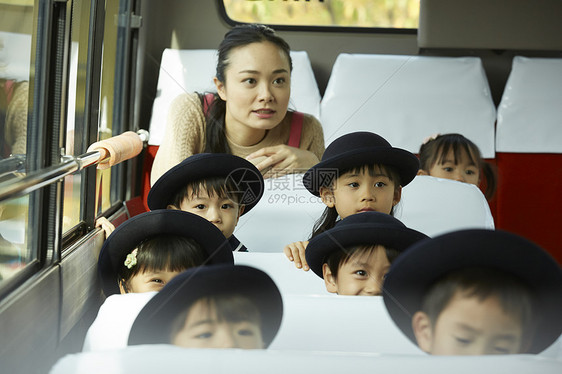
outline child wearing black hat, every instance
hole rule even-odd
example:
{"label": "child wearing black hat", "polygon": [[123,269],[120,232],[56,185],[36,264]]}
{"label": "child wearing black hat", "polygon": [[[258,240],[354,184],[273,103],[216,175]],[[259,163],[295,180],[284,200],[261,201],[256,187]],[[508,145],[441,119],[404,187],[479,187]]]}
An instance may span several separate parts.
{"label": "child wearing black hat", "polygon": [[562,270],[552,257],[538,246],[516,235],[507,232],[487,230],[462,230],[422,241],[414,245],[393,264],[385,280],[384,301],[390,316],[407,337],[427,353],[438,355],[464,355],[538,353],[545,349],[559,337],[562,331]]}
{"label": "child wearing black hat", "polygon": [[[314,195],[320,197],[326,206],[325,211],[314,226],[311,239],[334,226],[339,219],[343,219],[353,214],[371,211],[375,211],[387,214],[392,214],[395,205],[400,201],[402,188],[412,181],[419,169],[419,161],[415,155],[405,150],[392,147],[385,139],[378,135],[370,132],[354,132],[342,136],[334,141],[326,148],[321,161],[306,172],[303,178],[304,186]],[[291,243],[285,247],[284,251],[290,261],[294,261],[296,266],[308,271],[308,265],[305,260],[305,251],[308,241]]]}
{"label": "child wearing black hat", "polygon": [[328,230],[311,239],[306,251],[306,258],[307,262],[314,273],[323,278],[328,291],[342,295],[356,295],[377,296],[382,294],[382,283],[391,264],[397,256],[412,244],[428,237],[424,234],[408,228],[397,219],[387,214],[376,212],[364,212],[366,213],[352,215],[338,222],[335,227]]}
{"label": "child wearing black hat", "polygon": [[202,268],[191,269],[178,276],[149,301],[140,312],[132,326],[129,337],[129,345],[148,344],[171,344],[188,348],[228,348],[259,349],[268,347],[279,329],[283,313],[283,302],[279,290],[271,278],[263,271],[247,266],[215,265]]}
{"label": "child wearing black hat", "polygon": [[165,173],[155,182],[150,191],[147,200],[148,205],[151,210],[160,209],[174,209],[186,211],[200,216],[211,222],[220,229],[224,236],[228,239],[233,251],[248,251],[233,234],[240,216],[251,210],[258,202],[263,194],[264,184],[262,175],[252,163],[242,158],[230,154],[210,153],[201,153],[189,157]]}
{"label": "child wearing black hat", "polygon": [[170,210],[159,210],[141,214],[131,218],[116,228],[104,243],[99,256],[98,269],[104,294],[108,296],[121,293],[158,291],[170,280],[185,269],[206,264],[233,263],[232,253],[226,239],[218,229],[203,218],[186,212]]}

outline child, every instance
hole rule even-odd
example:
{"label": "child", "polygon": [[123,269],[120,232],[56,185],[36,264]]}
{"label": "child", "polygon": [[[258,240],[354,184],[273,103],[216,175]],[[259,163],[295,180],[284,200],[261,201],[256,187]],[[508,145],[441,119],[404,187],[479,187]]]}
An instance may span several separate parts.
{"label": "child", "polygon": [[120,293],[158,291],[171,279],[185,269],[205,264],[233,263],[233,257],[226,239],[216,227],[200,217],[186,212],[169,210],[157,210],[132,217],[117,227],[104,243],[99,256],[98,267],[104,293],[107,296]]}
{"label": "child", "polygon": [[271,278],[263,271],[247,266],[215,265],[203,268],[191,269],[178,276],[149,301],[136,318],[129,336],[129,345],[148,344],[171,344],[188,348],[232,348],[255,349],[267,348],[275,336],[280,326],[283,313],[283,304],[280,292]]}
{"label": "child", "polygon": [[485,196],[489,201],[493,196],[496,189],[496,175],[491,165],[483,160],[479,149],[474,143],[462,135],[453,133],[442,135],[438,134],[427,138],[421,146],[419,151],[420,165],[419,175],[428,175],[441,178],[455,180],[479,186],[481,179],[481,174],[484,175],[486,183]]}
{"label": "child", "polygon": [[342,295],[357,295],[378,296],[382,295],[382,284],[390,265],[398,255],[411,245],[422,239],[427,238],[425,234],[408,228],[397,219],[387,214],[376,212],[364,212],[366,213],[352,215],[338,222],[336,226],[311,239],[306,251],[306,260],[313,272],[323,279],[328,291]]}
{"label": "child", "polygon": [[[303,177],[304,186],[314,195],[320,197],[327,207],[322,215],[314,226],[311,238],[333,227],[339,218],[343,219],[351,215],[368,211],[376,211],[392,215],[394,206],[401,200],[401,188],[413,180],[419,168],[419,161],[415,155],[405,150],[392,147],[385,139],[378,135],[370,132],[355,132],[342,136],[331,143],[327,148],[322,157],[322,161],[308,170]],[[305,260],[305,249],[308,242],[294,242],[283,249],[289,260],[295,262],[296,267],[308,270],[308,266]]]}
{"label": "child", "polygon": [[155,182],[150,191],[147,200],[148,205],[151,210],[160,209],[177,209],[196,214],[208,220],[220,229],[224,236],[228,239],[233,251],[248,251],[233,234],[240,216],[251,210],[258,202],[263,194],[264,186],[263,177],[256,167],[250,162],[237,156],[226,154],[201,153],[189,157],[165,173]]}
{"label": "child", "polygon": [[437,355],[464,355],[537,353],[545,349],[558,338],[562,330],[562,272],[560,267],[550,255],[534,244],[516,235],[507,232],[477,229],[453,232],[420,242],[414,245],[393,264],[385,280],[384,301],[390,315],[400,329],[425,352]]}

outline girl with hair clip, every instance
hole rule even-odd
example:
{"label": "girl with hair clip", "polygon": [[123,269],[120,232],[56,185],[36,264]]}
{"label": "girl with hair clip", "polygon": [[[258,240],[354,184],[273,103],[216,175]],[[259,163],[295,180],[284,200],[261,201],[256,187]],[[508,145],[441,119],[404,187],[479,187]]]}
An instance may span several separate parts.
{"label": "girl with hair clip", "polygon": [[140,214],[127,220],[116,228],[103,245],[98,259],[98,270],[103,292],[107,298],[101,306],[95,320],[88,330],[83,347],[83,351],[92,351],[119,348],[126,346],[129,331],[134,319],[142,307],[169,282],[187,269],[214,264],[233,264],[233,257],[230,245],[220,230],[207,220],[194,214],[177,210],[162,209]]}
{"label": "girl with hair clip", "polygon": [[491,199],[495,193],[497,182],[497,177],[492,165],[485,161],[482,157],[479,148],[471,141],[462,135],[454,133],[447,134],[437,134],[426,138],[420,148],[419,154],[420,162],[420,169],[417,175],[427,175],[440,178],[449,179],[471,184],[478,186],[482,180],[481,176],[484,175],[486,187],[484,193],[487,200]]}
{"label": "girl with hair clip", "polygon": [[[336,223],[354,214],[372,211],[393,215],[394,206],[400,201],[402,188],[412,181],[419,168],[419,161],[415,155],[405,150],[392,147],[382,136],[369,132],[355,132],[342,136],[331,143],[326,149],[321,162],[309,169],[303,177],[303,184],[312,194],[321,198],[326,207],[320,219],[316,222],[310,239],[334,227]],[[294,261],[297,268],[310,269],[305,259],[305,251],[308,241],[299,241],[285,246],[284,252],[290,261]]]}
{"label": "girl with hair clip", "polygon": [[206,264],[221,263],[234,263],[230,246],[220,230],[203,218],[190,213],[174,210],[157,210],[138,215],[124,222],[106,240],[99,255],[98,270],[105,296],[116,294],[137,293],[158,291],[175,276],[186,269]]}
{"label": "girl with hair clip", "polygon": [[171,104],[166,131],[154,161],[151,173],[151,185],[169,169],[191,155],[199,153],[228,153],[250,160],[267,177],[289,173],[308,168],[317,163],[324,150],[323,132],[320,124],[313,116],[288,110],[291,87],[292,64],[289,45],[270,28],[262,25],[250,24],[235,27],[226,34],[218,49],[218,61],[214,81],[218,92],[213,94],[186,93],[177,97]]}

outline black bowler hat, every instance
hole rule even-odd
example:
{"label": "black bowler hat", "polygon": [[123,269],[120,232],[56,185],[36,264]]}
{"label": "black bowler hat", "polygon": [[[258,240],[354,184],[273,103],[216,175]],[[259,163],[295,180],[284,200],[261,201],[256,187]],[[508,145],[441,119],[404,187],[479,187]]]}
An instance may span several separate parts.
{"label": "black bowler hat", "polygon": [[205,219],[192,213],[169,209],[163,209],[140,214],[129,219],[117,227],[113,233],[109,236],[103,245],[98,260],[98,270],[102,283],[103,292],[107,296],[120,293],[117,281],[118,270],[122,267],[127,256],[143,241],[159,235],[174,235],[192,239],[198,243],[208,256],[208,264],[218,264],[222,263],[233,264],[232,250],[227,240],[219,229]]}
{"label": "black bowler hat", "polygon": [[238,156],[220,153],[202,153],[190,156],[169,170],[158,179],[150,189],[147,200],[148,207],[152,210],[167,208],[175,194],[192,182],[196,182],[215,177],[223,178],[235,186],[236,190],[231,192],[239,196],[239,203],[246,205],[242,214],[248,213],[258,202],[264,193],[264,182],[263,177],[257,168],[250,162]]}
{"label": "black bowler hat", "polygon": [[343,249],[347,249],[354,246],[365,245],[381,245],[402,252],[418,241],[427,238],[425,234],[409,228],[405,226],[402,222],[390,215],[378,212],[364,212],[349,216],[337,223],[336,226],[311,239],[305,251],[306,260],[310,267],[319,277],[323,278],[323,273],[322,268],[329,255]]}
{"label": "black bowler hat", "polygon": [[262,336],[265,348],[270,345],[280,327],[283,314],[283,301],[279,290],[274,282],[265,272],[249,266],[224,264],[188,269],[173,279],[145,305],[133,323],[128,340],[128,345],[151,344],[169,344],[171,337],[174,322],[178,316],[185,312],[196,302],[205,297],[238,295],[248,298],[256,307],[260,314]]}
{"label": "black bowler hat", "polygon": [[536,323],[535,337],[528,353],[538,353],[545,349],[559,337],[562,331],[562,270],[555,260],[544,250],[530,241],[511,233],[498,230],[471,229],[453,232],[419,242],[411,247],[393,263],[384,283],[383,296],[386,307],[394,322],[411,341],[417,343],[412,328],[412,316],[421,309],[424,296],[433,283],[451,272],[465,268],[480,267],[492,269],[514,276],[528,286],[536,303],[533,307],[533,317]]}
{"label": "black bowler hat", "polygon": [[382,137],[372,132],[354,132],[342,136],[333,141],[326,149],[320,162],[308,170],[303,177],[303,184],[312,194],[319,196],[320,187],[329,185],[337,176],[337,170],[353,168],[364,165],[380,164],[395,167],[400,177],[401,186],[406,186],[416,175],[419,169],[419,160],[414,154],[403,149],[393,147]]}

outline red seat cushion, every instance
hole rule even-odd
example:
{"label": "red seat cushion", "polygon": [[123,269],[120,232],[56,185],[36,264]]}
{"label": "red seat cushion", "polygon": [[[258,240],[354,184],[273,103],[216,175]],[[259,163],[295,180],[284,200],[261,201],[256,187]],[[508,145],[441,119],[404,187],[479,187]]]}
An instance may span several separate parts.
{"label": "red seat cushion", "polygon": [[146,150],[143,166],[142,185],[142,202],[145,208],[145,211],[149,211],[147,203],[147,197],[151,187],[150,180],[151,169],[154,161],[155,156],[160,146],[154,145],[149,145]]}
{"label": "red seat cushion", "polygon": [[562,227],[562,154],[496,153],[499,178],[497,197],[496,228],[513,232],[529,239],[546,249],[558,262],[562,265],[562,244],[560,232]]}

